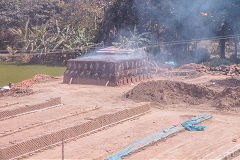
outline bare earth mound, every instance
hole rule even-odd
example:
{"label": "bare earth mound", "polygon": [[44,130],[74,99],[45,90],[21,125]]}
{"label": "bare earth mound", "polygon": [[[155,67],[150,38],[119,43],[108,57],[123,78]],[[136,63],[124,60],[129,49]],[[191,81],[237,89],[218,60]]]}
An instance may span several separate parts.
{"label": "bare earth mound", "polygon": [[195,84],[189,84],[181,82],[168,81],[164,80],[159,80],[161,81],[152,81],[140,84],[127,93],[125,96],[136,101],[146,101],[163,103],[168,104],[174,104],[183,102],[191,104],[199,104],[203,102],[204,101],[212,99],[216,94],[215,92],[203,86],[193,85]]}
{"label": "bare earth mound", "polygon": [[215,80],[216,84],[221,86],[228,87],[236,87],[240,86],[240,80],[235,78],[226,78],[228,79],[220,80]]}
{"label": "bare earth mound", "polygon": [[[211,103],[213,107],[216,107],[220,109],[228,109],[234,107],[240,107],[240,87],[236,87],[228,88],[224,89],[223,91],[218,93],[203,86],[198,85],[172,81],[161,80],[159,81],[153,81],[142,83],[135,87],[127,93],[126,92],[125,97],[131,99],[135,101],[146,102],[156,102],[164,104],[171,104],[186,103],[195,105],[204,103],[209,102]],[[230,81],[228,79],[220,82]]]}
{"label": "bare earth mound", "polygon": [[216,95],[215,99],[216,99],[218,103],[217,102],[217,107],[221,109],[221,108],[225,108],[229,109],[233,107],[240,107],[240,86],[237,87],[229,88],[224,89],[223,91]]}

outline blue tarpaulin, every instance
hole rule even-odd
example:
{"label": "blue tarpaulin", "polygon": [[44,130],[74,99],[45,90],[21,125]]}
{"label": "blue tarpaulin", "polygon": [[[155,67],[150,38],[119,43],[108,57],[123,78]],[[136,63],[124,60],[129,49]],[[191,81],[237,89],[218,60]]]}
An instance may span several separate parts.
{"label": "blue tarpaulin", "polygon": [[207,127],[205,126],[196,126],[197,122],[198,121],[193,120],[189,120],[183,123],[182,124],[182,125],[186,130],[191,131],[205,131],[203,130]]}
{"label": "blue tarpaulin", "polygon": [[175,66],[176,65],[174,61],[169,61],[168,64],[172,66]]}

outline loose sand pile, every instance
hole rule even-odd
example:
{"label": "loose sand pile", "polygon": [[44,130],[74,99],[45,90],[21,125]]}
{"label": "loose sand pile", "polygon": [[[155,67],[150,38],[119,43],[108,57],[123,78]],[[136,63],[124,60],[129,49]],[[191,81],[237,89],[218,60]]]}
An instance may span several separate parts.
{"label": "loose sand pile", "polygon": [[161,80],[159,81],[153,81],[142,83],[135,87],[127,93],[126,92],[125,97],[131,99],[135,101],[144,102],[155,102],[165,104],[172,104],[185,103],[194,105],[201,104],[208,102],[212,103],[214,107],[224,108],[235,107],[239,106],[240,102],[240,87],[232,88],[227,88],[223,91],[219,93],[216,92],[203,86],[172,81]]}

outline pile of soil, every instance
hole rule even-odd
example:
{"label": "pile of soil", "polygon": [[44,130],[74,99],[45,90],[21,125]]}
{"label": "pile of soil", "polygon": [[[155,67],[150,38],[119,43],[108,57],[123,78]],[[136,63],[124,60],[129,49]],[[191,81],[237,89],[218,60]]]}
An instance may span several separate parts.
{"label": "pile of soil", "polygon": [[210,67],[199,64],[191,63],[189,64],[185,64],[180,67],[180,69],[185,69],[196,70],[200,72],[216,72],[226,75],[232,75],[232,76],[236,75],[240,75],[240,64],[228,65],[222,65],[215,67]]}
{"label": "pile of soil", "polygon": [[186,84],[188,83],[169,81],[162,80],[158,81],[149,81],[151,82],[142,83],[135,87],[124,96],[127,98],[132,99],[136,101],[146,101],[162,103],[167,104],[175,104],[183,102],[191,104],[199,104],[211,99],[217,94],[214,91],[207,88],[203,86],[200,86],[192,84]]}
{"label": "pile of soil", "polygon": [[139,84],[127,93],[126,92],[125,97],[139,102],[155,102],[163,104],[174,104],[185,103],[193,105],[202,104],[207,102],[211,103],[213,107],[216,107],[222,109],[226,109],[234,107],[240,107],[240,86],[236,87],[229,87],[220,92],[219,93],[200,85],[189,84],[181,82],[161,80],[159,81],[152,81]]}
{"label": "pile of soil", "polygon": [[213,81],[218,85],[220,86],[231,87],[239,87],[240,85],[240,80],[235,78],[226,78],[228,79],[221,80],[217,80]]}
{"label": "pile of soil", "polygon": [[229,109],[233,107],[240,107],[240,86],[237,87],[227,88],[223,90],[223,91],[219,93],[215,96],[215,100],[217,101],[216,105],[217,105],[216,107],[220,109],[225,108],[225,109]]}
{"label": "pile of soil", "polygon": [[33,94],[33,90],[28,88],[12,88],[11,90],[3,91],[0,90],[0,97],[9,96],[16,97],[20,97]]}

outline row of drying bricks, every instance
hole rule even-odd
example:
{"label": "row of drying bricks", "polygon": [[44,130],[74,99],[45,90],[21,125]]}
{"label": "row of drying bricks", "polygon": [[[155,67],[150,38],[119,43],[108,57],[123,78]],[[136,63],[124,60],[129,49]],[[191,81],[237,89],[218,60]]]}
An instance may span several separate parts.
{"label": "row of drying bricks", "polygon": [[145,106],[140,106],[135,108],[123,110],[116,113],[104,115],[92,120],[82,124],[70,127],[67,128],[56,132],[50,133],[31,139],[3,148],[0,149],[0,159],[10,159],[25,155],[44,148],[49,147],[53,145],[56,145],[64,140],[68,140],[72,138],[75,138],[88,133],[97,129],[99,129],[105,126],[119,122],[120,122],[131,117],[143,114],[148,111],[149,111],[150,107],[147,105],[143,105]]}

